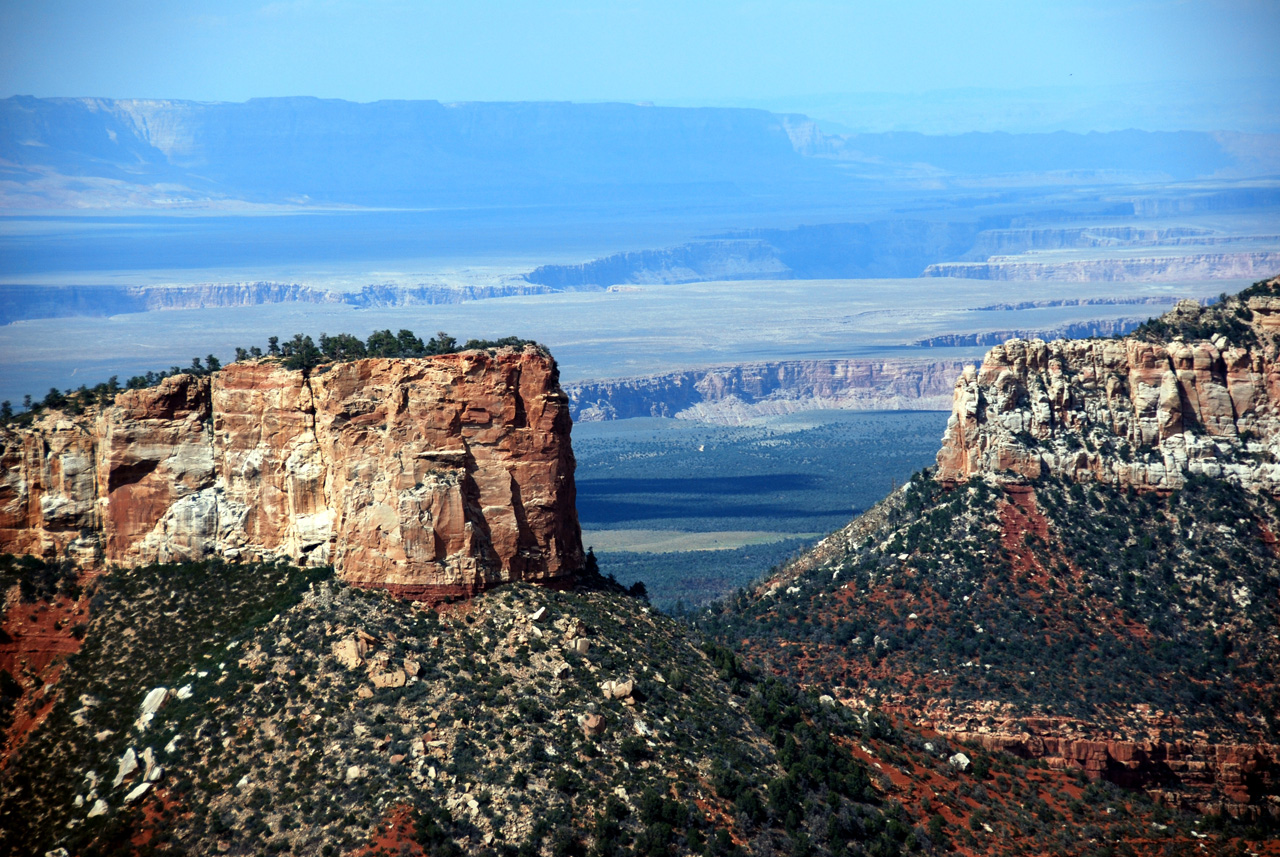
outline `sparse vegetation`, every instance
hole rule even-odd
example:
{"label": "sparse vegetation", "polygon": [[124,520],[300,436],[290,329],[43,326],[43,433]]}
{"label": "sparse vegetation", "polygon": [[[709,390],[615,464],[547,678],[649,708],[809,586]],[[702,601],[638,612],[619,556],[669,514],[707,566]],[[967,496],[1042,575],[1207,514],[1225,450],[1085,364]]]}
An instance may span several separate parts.
{"label": "sparse vegetation", "polygon": [[[282,343],[278,337],[270,337],[265,351],[259,346],[235,348],[235,361],[266,358],[277,360],[289,369],[307,371],[325,363],[342,362],[369,357],[397,357],[414,358],[476,350],[524,346],[535,342],[512,336],[494,340],[471,339],[460,345],[455,338],[442,331],[426,342],[405,328],[394,334],[389,330],[376,331],[364,341],[346,332],[332,337],[321,333],[318,346],[310,336],[300,333]],[[78,415],[91,407],[109,405],[122,390],[143,389],[156,386],[167,378],[185,374],[199,376],[212,374],[222,369],[222,362],[210,353],[205,358],[195,357],[189,367],[173,366],[168,369],[132,376],[122,387],[117,376],[90,387],[83,385],[75,389],[60,390],[53,388],[40,400],[25,396],[21,410],[15,411],[11,402],[0,403],[0,424],[27,425],[44,411],[56,410]]]}
{"label": "sparse vegetation", "polygon": [[[515,584],[439,612],[345,586],[320,569],[204,563],[116,571],[99,580],[86,645],[68,664],[56,709],[5,770],[0,810],[4,854],[64,846],[78,854],[106,854],[147,828],[184,852],[212,853],[220,841],[293,853],[321,853],[327,843],[343,854],[368,841],[392,805],[413,809],[417,840],[437,853],[727,854],[789,848],[804,840],[815,854],[889,854],[906,843],[906,828],[889,824],[866,768],[846,755],[829,735],[860,735],[864,722],[773,680],[760,681],[724,649],[702,650],[688,627],[660,615],[604,578],[571,594]],[[154,752],[165,773],[151,792],[130,806],[120,803],[142,774],[111,786],[118,761],[129,750]],[[144,733],[134,725],[143,696],[154,687],[189,689],[160,708]],[[609,698],[599,687],[611,680],[631,682],[626,698]],[[361,640],[360,663],[343,665],[336,652]],[[603,719],[598,734],[587,734],[579,720],[591,713]],[[577,635],[591,643],[585,656],[567,644]],[[86,813],[100,797],[110,808],[91,820]],[[154,645],[158,635],[177,644]]]}

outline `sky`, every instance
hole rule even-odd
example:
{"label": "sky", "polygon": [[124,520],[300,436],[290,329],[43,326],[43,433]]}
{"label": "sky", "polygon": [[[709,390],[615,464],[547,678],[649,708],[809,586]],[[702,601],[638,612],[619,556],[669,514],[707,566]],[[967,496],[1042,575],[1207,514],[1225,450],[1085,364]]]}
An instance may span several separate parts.
{"label": "sky", "polygon": [[1280,3],[1275,0],[1078,0],[1069,3],[1010,0],[839,2],[832,0],[685,0],[406,2],[402,0],[191,0],[179,3],[138,0],[0,0],[0,94],[239,101],[262,96],[309,95],[368,102],[382,99],[636,101],[672,104],[756,104],[777,109],[870,93],[916,96],[934,91],[1042,91],[1057,99],[1096,98],[1101,87],[1144,86],[1174,100],[1180,87],[1253,93],[1280,90]]}

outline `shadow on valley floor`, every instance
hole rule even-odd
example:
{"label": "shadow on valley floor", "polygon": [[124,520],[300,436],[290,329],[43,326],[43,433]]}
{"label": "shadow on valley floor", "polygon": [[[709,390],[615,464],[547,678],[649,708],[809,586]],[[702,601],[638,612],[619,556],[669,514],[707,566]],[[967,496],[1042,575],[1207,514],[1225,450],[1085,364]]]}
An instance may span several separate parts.
{"label": "shadow on valley floor", "polygon": [[944,412],[876,412],[824,411],[777,417],[747,426],[727,427],[680,420],[638,419],[574,425],[573,442],[577,462],[578,512],[588,543],[603,530],[643,530],[713,534],[726,539],[747,532],[769,533],[773,541],[728,549],[645,552],[596,548],[602,571],[627,584],[644,582],[655,605],[668,610],[681,601],[690,608],[727,594],[753,580],[815,540],[814,534],[833,531],[878,501],[917,470],[932,463],[948,415]]}
{"label": "shadow on valley floor", "polygon": [[797,495],[820,492],[827,480],[804,474],[761,474],[733,477],[707,477],[691,474],[684,478],[582,480],[578,485],[578,511],[583,524],[609,527],[642,523],[661,529],[732,529],[728,524],[747,522],[751,529],[763,529],[762,522],[782,523],[783,529],[800,530],[815,530],[830,529],[834,522],[845,520],[857,511],[848,506],[797,504]]}

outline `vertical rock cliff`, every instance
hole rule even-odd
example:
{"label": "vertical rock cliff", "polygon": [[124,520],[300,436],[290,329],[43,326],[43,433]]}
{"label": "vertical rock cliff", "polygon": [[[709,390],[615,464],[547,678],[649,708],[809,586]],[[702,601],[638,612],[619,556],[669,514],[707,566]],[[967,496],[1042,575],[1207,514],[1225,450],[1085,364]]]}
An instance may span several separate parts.
{"label": "vertical rock cliff", "polygon": [[154,388],[122,392],[113,405],[75,418],[50,413],[26,429],[0,432],[0,551],[49,555],[65,552],[81,560],[130,565],[218,556],[229,558],[283,557],[297,563],[334,564],[339,575],[355,585],[388,589],[404,597],[428,599],[473,593],[512,579],[551,582],[572,575],[584,562],[576,514],[569,410],[551,357],[534,347],[467,352],[422,359],[369,359],[317,368],[307,375],[270,362],[237,363],[210,377],[175,376]]}
{"label": "vertical rock cliff", "polygon": [[1179,488],[1192,473],[1222,479],[1250,489],[1280,495],[1280,369],[1275,331],[1280,328],[1280,279],[1272,279],[1218,306],[1202,308],[1189,300],[1136,336],[1121,339],[1042,342],[1013,340],[991,349],[979,369],[967,369],[955,386],[953,411],[938,459],[940,480],[963,481],[973,476],[1009,474],[1034,479],[1046,474],[1077,480],[1162,489]]}

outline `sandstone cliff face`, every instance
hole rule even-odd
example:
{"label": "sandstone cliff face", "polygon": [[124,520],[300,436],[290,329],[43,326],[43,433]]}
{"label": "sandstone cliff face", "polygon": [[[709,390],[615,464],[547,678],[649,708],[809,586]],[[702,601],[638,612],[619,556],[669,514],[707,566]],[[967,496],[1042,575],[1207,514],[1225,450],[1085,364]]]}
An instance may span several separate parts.
{"label": "sandstone cliff face", "polygon": [[413,599],[470,593],[510,580],[552,581],[573,574],[584,562],[575,506],[569,411],[549,355],[529,348],[476,351],[417,360],[366,359],[318,370],[307,376],[272,363],[237,363],[210,377],[176,376],[154,388],[121,393],[114,405],[76,420],[52,414],[25,431],[0,433],[0,551],[50,555],[61,551],[126,565],[221,556],[229,558],[283,557],[298,563],[334,564],[339,575],[355,585],[384,588]]}
{"label": "sandstone cliff face", "polygon": [[962,742],[974,742],[987,749],[1008,753],[1023,758],[1044,760],[1052,768],[1083,771],[1091,780],[1104,779],[1126,787],[1147,788],[1164,803],[1204,813],[1226,813],[1251,818],[1261,817],[1269,808],[1268,796],[1276,794],[1280,769],[1280,744],[1216,744],[1203,741],[1130,741],[1077,739],[989,729],[981,732],[947,728],[946,724],[938,724],[938,731]]}
{"label": "sandstone cliff face", "polygon": [[[979,369],[968,368],[955,386],[953,411],[938,459],[939,479],[960,481],[981,474],[1010,474],[1033,479],[1047,473],[1072,479],[1166,489],[1181,487],[1189,473],[1219,478],[1253,489],[1280,495],[1280,375],[1276,347],[1267,334],[1280,323],[1280,301],[1254,297],[1242,308],[1251,318],[1249,343],[1233,342],[1220,332],[1208,339],[1176,338],[1164,345],[1138,339],[1041,342],[1013,340],[992,348]],[[1191,302],[1182,302],[1169,318],[1193,324],[1205,311]]]}

